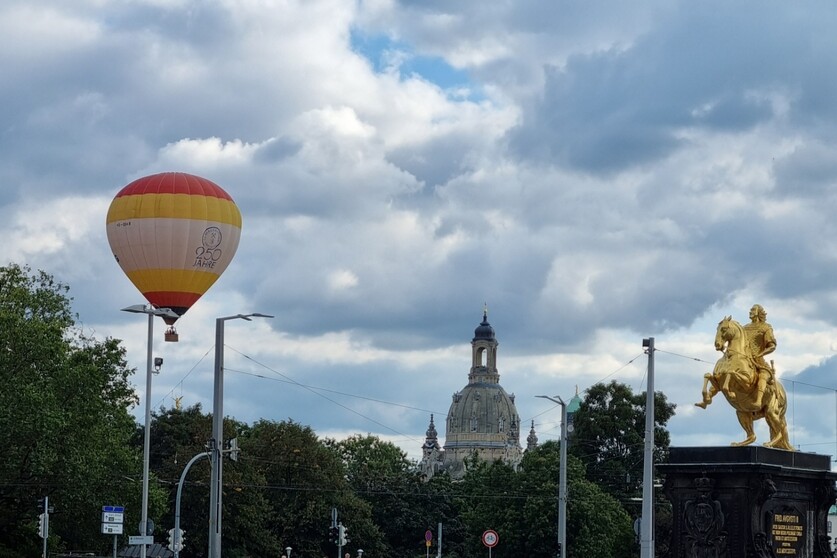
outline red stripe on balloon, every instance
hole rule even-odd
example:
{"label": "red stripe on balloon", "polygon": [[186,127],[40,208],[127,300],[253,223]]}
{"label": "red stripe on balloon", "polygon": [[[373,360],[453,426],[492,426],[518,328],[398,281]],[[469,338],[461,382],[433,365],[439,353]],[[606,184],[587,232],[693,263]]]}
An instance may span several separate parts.
{"label": "red stripe on balloon", "polygon": [[[197,293],[187,292],[157,291],[155,292],[146,292],[142,294],[156,307],[161,308],[169,308],[180,314],[185,313],[186,309],[190,308],[202,295]],[[184,309],[179,313],[178,308]]]}
{"label": "red stripe on balloon", "polygon": [[167,172],[144,177],[134,181],[123,188],[115,197],[148,194],[180,194],[209,196],[232,201],[230,195],[215,183],[207,179],[186,173],[172,172]]}

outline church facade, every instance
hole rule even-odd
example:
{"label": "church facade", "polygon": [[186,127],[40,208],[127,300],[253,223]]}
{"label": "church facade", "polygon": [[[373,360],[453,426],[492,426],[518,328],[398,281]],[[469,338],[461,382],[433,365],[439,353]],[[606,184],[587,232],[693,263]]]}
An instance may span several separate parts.
{"label": "church facade", "polygon": [[[481,461],[502,461],[516,469],[521,460],[523,452],[520,442],[520,419],[515,404],[515,396],[506,392],[499,382],[500,378],[497,366],[497,350],[499,343],[484,311],[482,322],[476,328],[472,342],[472,360],[467,383],[461,390],[454,393],[445,424],[445,442],[443,448],[439,442],[435,423],[432,414],[422,449],[423,456],[420,465],[422,473],[428,478],[441,471],[446,471],[455,479],[465,476],[467,460],[474,457]],[[528,440],[530,446],[537,444],[533,429]]]}

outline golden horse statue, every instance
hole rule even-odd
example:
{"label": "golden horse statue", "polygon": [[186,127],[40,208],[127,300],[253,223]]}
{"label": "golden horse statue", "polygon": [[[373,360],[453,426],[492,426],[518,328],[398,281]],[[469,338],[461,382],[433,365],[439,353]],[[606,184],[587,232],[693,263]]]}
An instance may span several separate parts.
{"label": "golden horse statue", "polygon": [[770,433],[770,440],[763,446],[794,451],[788,436],[786,419],[787,401],[786,391],[776,377],[766,386],[761,405],[756,404],[758,369],[743,327],[728,315],[718,325],[715,338],[715,349],[724,353],[718,360],[711,374],[705,374],[702,392],[703,400],[695,405],[704,409],[720,391],[735,410],[739,422],[746,434],[746,439],[740,442],[733,442],[732,446],[744,446],[755,442],[754,421],[763,418],[767,421]]}

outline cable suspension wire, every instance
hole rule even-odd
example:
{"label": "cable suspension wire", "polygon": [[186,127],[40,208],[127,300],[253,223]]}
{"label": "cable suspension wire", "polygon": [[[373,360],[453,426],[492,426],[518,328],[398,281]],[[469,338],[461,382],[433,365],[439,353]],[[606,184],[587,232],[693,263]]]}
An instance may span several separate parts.
{"label": "cable suspension wire", "polygon": [[159,407],[175,390],[178,386],[182,386],[183,382],[185,381],[207,356],[214,348],[213,344],[204,354],[180,380],[180,381],[173,385],[175,386],[154,406]]}
{"label": "cable suspension wire", "polygon": [[409,435],[382,423],[355,410],[327,396],[315,389],[299,382],[289,376],[278,371],[234,348],[225,345],[225,347],[237,353],[241,356],[266,369],[286,379],[291,383],[308,391],[352,413],[385,429],[395,433],[419,444],[422,444],[419,440]]}
{"label": "cable suspension wire", "polygon": [[225,371],[237,373],[271,381],[294,385],[311,390],[326,392],[344,396],[398,407],[428,413],[433,413],[442,416],[448,415],[442,412],[425,409],[408,405],[360,395],[306,384],[291,380],[286,380],[279,378],[274,378],[250,372],[225,367]]}
{"label": "cable suspension wire", "polygon": [[714,365],[715,363],[701,359],[701,358],[684,355],[661,349],[656,349],[656,352],[663,353],[682,358],[708,364]]}

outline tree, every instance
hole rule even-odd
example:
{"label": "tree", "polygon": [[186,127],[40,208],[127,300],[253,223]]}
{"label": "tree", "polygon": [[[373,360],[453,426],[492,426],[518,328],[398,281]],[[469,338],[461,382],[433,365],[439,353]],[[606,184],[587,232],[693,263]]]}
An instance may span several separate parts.
{"label": "tree", "polygon": [[519,548],[523,534],[516,531],[523,522],[521,518],[521,504],[527,496],[518,490],[518,476],[511,467],[499,461],[491,463],[472,461],[467,464],[467,473],[460,484],[461,488],[458,500],[459,512],[463,520],[465,540],[463,546],[464,556],[480,556],[486,548],[480,542],[483,531],[490,528],[499,534],[501,543],[493,549],[493,555],[499,558],[509,556],[528,555]]}
{"label": "tree", "polygon": [[348,483],[357,496],[368,504],[371,510],[373,522],[382,530],[386,547],[385,556],[410,556],[418,550],[425,554],[425,530],[436,526],[438,513],[427,496],[428,491],[418,471],[400,448],[375,436],[367,435],[355,435],[341,441],[327,440],[325,444],[336,452],[345,467]]}
{"label": "tree", "polygon": [[[548,442],[533,450],[527,450],[517,472],[501,462],[476,464],[470,467],[461,485],[460,512],[466,525],[464,550],[461,556],[481,556],[485,551],[479,539],[484,530],[490,528],[498,532],[501,541],[492,554],[498,558],[524,556],[532,558],[552,558],[556,555],[558,513],[557,488],[560,466],[560,445],[555,442]],[[625,558],[629,557],[633,535],[630,517],[616,500],[585,478],[584,467],[578,459],[569,455],[567,466],[568,488],[567,530],[568,556],[572,558]]]}
{"label": "tree", "polygon": [[[574,428],[567,450],[585,465],[588,478],[624,504],[640,494],[643,477],[646,393],[634,394],[629,386],[614,381],[608,384],[597,384],[588,389],[586,395],[573,419]],[[667,454],[670,438],[665,426],[675,411],[675,405],[668,403],[664,393],[655,392],[655,462],[662,462]]]}
{"label": "tree", "polygon": [[40,539],[36,538],[37,502],[47,495],[56,512],[50,517],[50,533],[57,546],[90,549],[106,547],[108,541],[100,535],[101,505],[119,503],[135,511],[126,521],[139,520],[141,473],[141,456],[130,443],[136,424],[128,409],[138,401],[128,379],[131,372],[125,361],[125,351],[116,339],[96,340],[85,335],[75,324],[67,287],[44,272],[33,273],[29,268],[12,265],[0,268],[0,447],[5,448],[0,464],[0,555],[30,555],[39,553]]}
{"label": "tree", "polygon": [[[641,502],[644,461],[645,408],[646,393],[634,394],[629,386],[615,382],[608,384],[597,384],[591,387],[574,417],[574,429],[568,449],[584,463],[587,469],[587,478],[617,499],[632,517],[637,518],[641,515]],[[675,412],[675,405],[669,404],[664,394],[655,391],[654,462],[659,463],[666,459],[670,442],[670,437],[665,425]],[[671,518],[670,505],[658,489],[655,493],[654,528],[659,541],[658,552],[663,556],[667,550],[667,535],[671,529]]]}
{"label": "tree", "polygon": [[301,555],[333,555],[336,549],[328,539],[332,508],[338,508],[341,520],[350,530],[351,546],[363,548],[370,556],[386,556],[381,530],[372,522],[372,512],[369,505],[357,497],[348,482],[345,468],[336,452],[319,440],[311,428],[289,421],[280,422],[259,420],[241,437],[242,461],[252,460],[265,480],[264,493],[274,514],[273,532],[283,546],[290,546]]}
{"label": "tree", "polygon": [[[265,480],[253,459],[241,459],[237,462],[225,457],[223,468],[223,551],[225,556],[271,556],[280,545],[272,529],[274,514],[264,494]],[[202,412],[200,404],[184,409],[162,409],[153,415],[151,434],[152,446],[150,467],[168,490],[168,505],[158,524],[166,526],[163,531],[173,528],[177,488],[186,464],[195,456],[207,452],[206,443],[211,438],[212,416]],[[191,556],[206,556],[208,543],[206,518],[208,514],[211,467],[208,457],[197,460],[188,472],[181,495],[180,528],[191,534],[188,553]],[[248,432],[249,426],[227,417],[224,422],[224,439],[228,440]]]}

